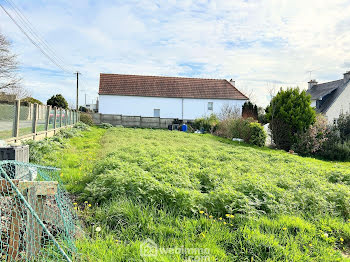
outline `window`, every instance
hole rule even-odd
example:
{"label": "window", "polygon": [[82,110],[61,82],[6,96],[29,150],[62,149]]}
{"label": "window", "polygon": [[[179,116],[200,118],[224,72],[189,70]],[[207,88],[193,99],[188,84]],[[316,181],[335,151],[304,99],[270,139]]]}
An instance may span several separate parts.
{"label": "window", "polygon": [[212,111],[213,109],[213,102],[208,102],[208,110]]}
{"label": "window", "polygon": [[154,109],[154,117],[160,117],[160,109]]}

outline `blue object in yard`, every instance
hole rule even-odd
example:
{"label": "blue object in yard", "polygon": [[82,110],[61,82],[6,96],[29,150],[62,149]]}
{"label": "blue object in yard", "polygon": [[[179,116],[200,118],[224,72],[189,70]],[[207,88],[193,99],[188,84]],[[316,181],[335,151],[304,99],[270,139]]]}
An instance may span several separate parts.
{"label": "blue object in yard", "polygon": [[188,125],[184,124],[181,126],[181,131],[186,132],[187,132],[188,127],[186,126]]}

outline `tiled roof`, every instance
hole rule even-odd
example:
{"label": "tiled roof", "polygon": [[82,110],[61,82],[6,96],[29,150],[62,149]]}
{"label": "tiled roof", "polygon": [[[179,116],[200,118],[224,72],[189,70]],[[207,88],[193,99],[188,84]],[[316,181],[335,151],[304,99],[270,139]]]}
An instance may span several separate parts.
{"label": "tiled roof", "polygon": [[157,97],[182,98],[196,98],[219,99],[225,99],[246,100],[249,99],[226,80],[222,79],[208,79],[190,78],[174,77],[152,76],[131,75],[113,74],[100,74],[99,95],[106,95],[138,96]]}
{"label": "tiled roof", "polygon": [[311,99],[316,100],[320,100],[320,105],[316,109],[317,112],[322,113],[326,113],[328,110],[339,96],[345,89],[348,85],[348,82],[344,82],[345,81],[343,79],[337,80],[312,86],[311,88],[306,91],[311,95]]}
{"label": "tiled roof", "polygon": [[311,87],[312,88],[306,91],[311,95],[312,99],[316,100],[330,93],[336,89],[343,84],[343,79],[338,80],[325,83],[319,84],[317,84]]}

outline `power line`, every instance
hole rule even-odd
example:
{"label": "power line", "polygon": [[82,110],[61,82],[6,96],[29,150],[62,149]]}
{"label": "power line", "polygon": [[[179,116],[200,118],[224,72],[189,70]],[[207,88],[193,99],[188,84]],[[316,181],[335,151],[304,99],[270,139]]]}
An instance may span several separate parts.
{"label": "power line", "polygon": [[[50,52],[56,60],[58,62],[67,66],[65,67],[69,67],[64,61],[64,60],[59,57],[53,49],[54,48],[51,48],[48,42],[39,34],[37,29],[35,27],[26,17],[18,6],[11,0],[4,0],[6,1],[11,5],[13,9],[22,22],[24,26],[26,26],[34,37]],[[72,70],[68,69],[70,70],[68,71],[74,71]]]}
{"label": "power line", "polygon": [[20,30],[28,39],[32,44],[38,48],[40,52],[44,55],[54,64],[63,71],[68,73],[72,73],[68,71],[53,58],[37,43],[16,20],[1,3],[0,5],[1,7],[4,11],[9,17],[16,25]]}

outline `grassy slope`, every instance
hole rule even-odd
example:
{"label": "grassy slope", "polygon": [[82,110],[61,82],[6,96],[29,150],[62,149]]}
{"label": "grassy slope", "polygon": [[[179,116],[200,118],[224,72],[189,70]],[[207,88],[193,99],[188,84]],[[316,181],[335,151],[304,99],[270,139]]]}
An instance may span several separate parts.
{"label": "grassy slope", "polygon": [[[139,249],[140,243],[148,237],[162,247],[196,247],[209,248],[211,257],[221,261],[262,261],[266,260],[323,261],[335,261],[344,259],[340,253],[350,242],[350,227],[348,222],[350,209],[350,173],[348,163],[333,163],[295,156],[282,152],[239,145],[216,137],[165,131],[114,128],[109,130],[96,129],[70,141],[70,146],[62,152],[54,152],[43,161],[47,164],[58,165],[63,168],[63,178],[71,192],[79,196],[82,204],[86,199],[93,203],[93,208],[86,208],[81,204],[80,209],[93,240],[82,239],[78,243],[84,261],[124,261],[128,259],[141,260]],[[167,255],[159,254],[156,261],[182,261],[185,257],[178,255]],[[103,227],[100,233],[93,232],[96,226]],[[226,213],[233,214],[234,218],[225,218]],[[209,215],[200,214],[202,210]]]}

